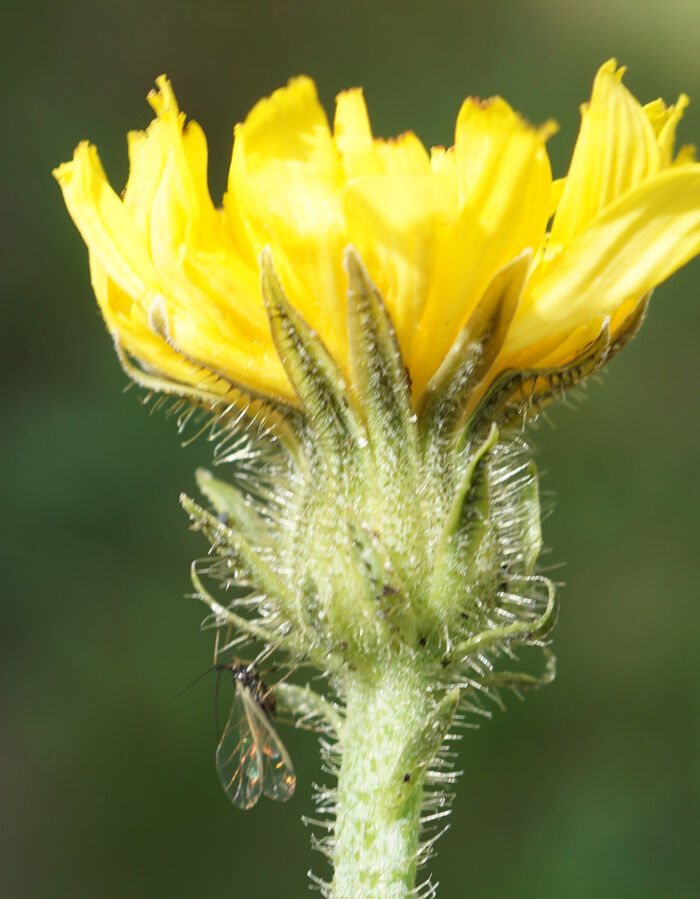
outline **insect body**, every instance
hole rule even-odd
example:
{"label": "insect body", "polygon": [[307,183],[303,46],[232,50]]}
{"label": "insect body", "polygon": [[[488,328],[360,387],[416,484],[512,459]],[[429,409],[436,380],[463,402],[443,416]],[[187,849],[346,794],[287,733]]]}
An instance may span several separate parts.
{"label": "insect body", "polygon": [[216,768],[225,793],[236,806],[248,810],[257,802],[261,794],[279,801],[286,801],[293,795],[296,779],[291,761],[270,720],[270,715],[275,710],[275,697],[251,666],[236,663],[216,666],[218,670],[230,670],[234,680],[236,691],[231,711],[216,752]]}

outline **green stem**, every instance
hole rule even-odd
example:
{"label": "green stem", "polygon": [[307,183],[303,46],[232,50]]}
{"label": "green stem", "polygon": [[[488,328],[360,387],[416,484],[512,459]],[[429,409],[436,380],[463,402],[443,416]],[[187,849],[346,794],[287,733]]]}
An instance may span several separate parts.
{"label": "green stem", "polygon": [[411,661],[392,666],[371,679],[357,674],[343,684],[346,713],[339,740],[341,764],[339,771],[334,852],[335,872],[330,895],[334,899],[356,899],[360,897],[381,897],[385,899],[405,899],[411,895],[415,882],[425,766],[416,765],[415,747],[422,742],[426,722],[436,705],[428,689],[428,680]]}

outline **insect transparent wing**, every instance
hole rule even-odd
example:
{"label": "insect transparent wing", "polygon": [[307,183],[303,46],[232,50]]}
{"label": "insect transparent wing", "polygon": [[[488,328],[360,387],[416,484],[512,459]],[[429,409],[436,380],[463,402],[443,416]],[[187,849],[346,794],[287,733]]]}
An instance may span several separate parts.
{"label": "insect transparent wing", "polygon": [[249,719],[262,761],[262,791],[266,797],[279,801],[286,801],[293,795],[296,779],[292,763],[286,750],[265,712],[249,693],[243,697],[249,714]]}
{"label": "insect transparent wing", "polygon": [[218,774],[224,790],[229,799],[239,808],[249,809],[259,800],[263,786],[263,757],[260,744],[251,728],[250,709],[254,704],[245,688],[237,685],[236,692],[231,711],[216,752],[216,765]]}

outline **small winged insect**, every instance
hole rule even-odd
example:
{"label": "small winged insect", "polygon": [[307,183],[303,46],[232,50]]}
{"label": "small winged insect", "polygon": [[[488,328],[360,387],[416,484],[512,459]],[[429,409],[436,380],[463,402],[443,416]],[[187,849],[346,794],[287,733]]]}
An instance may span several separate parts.
{"label": "small winged insect", "polygon": [[230,670],[235,684],[235,695],[231,711],[216,752],[216,768],[226,796],[239,808],[248,809],[255,805],[262,794],[277,801],[287,801],[294,793],[296,778],[291,761],[270,720],[276,704],[274,694],[259,677],[252,666],[236,663],[215,665],[217,671]]}

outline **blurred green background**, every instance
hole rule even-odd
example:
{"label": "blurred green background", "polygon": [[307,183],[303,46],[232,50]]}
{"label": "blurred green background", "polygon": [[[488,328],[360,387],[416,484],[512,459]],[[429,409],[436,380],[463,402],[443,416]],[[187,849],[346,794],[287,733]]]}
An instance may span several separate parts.
{"label": "blurred green background", "polygon": [[[258,98],[301,71],[314,76],[329,110],[337,90],[363,84],[377,135],[413,129],[428,143],[451,143],[455,115],[464,96],[500,93],[534,122],[553,115],[563,126],[550,145],[556,173],[563,175],[594,71],[611,54],[630,66],[626,82],[641,100],[689,92],[693,100],[680,139],[700,144],[700,5],[697,1],[609,0],[402,0],[256,0],[142,0],[73,0],[68,4],[11,0],[3,14],[2,82],[4,214],[2,218],[4,399],[2,452],[3,571],[0,742],[0,896],[24,899],[118,899],[307,896],[306,870],[327,873],[299,819],[312,811],[311,782],[324,779],[311,735],[283,732],[298,771],[298,793],[286,807],[264,801],[248,814],[232,809],[219,787],[214,768],[213,680],[202,682],[175,702],[171,697],[211,663],[212,633],[198,632],[204,610],[189,598],[188,561],[205,550],[202,538],[190,533],[176,500],[180,489],[194,490],[192,470],[210,459],[206,440],[181,449],[173,422],[151,414],[125,386],[89,288],[86,254],[49,173],[83,137],[95,141],[115,186],[124,185],[127,169],[124,133],[151,120],[144,97],[159,72],[170,74],[182,107],[209,135],[212,191],[219,198],[225,183],[232,127]],[[556,682],[465,737],[461,747],[462,776],[450,828],[431,866],[443,899],[521,897],[691,897],[697,890],[699,694],[697,571],[698,443],[697,393],[700,265],[695,262],[657,291],[645,329],[577,408],[556,407],[533,435],[545,490],[557,498],[545,528],[549,565],[563,560],[562,615],[554,638],[560,672]]]}

